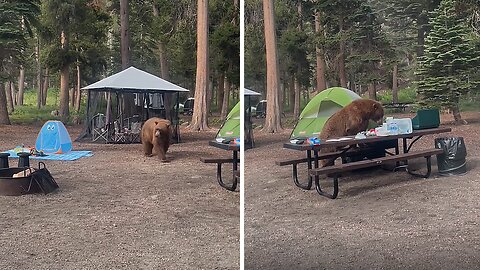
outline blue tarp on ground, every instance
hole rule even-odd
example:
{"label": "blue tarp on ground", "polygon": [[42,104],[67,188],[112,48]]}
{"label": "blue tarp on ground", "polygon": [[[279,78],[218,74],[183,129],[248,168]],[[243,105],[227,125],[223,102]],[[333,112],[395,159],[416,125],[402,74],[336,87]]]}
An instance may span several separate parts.
{"label": "blue tarp on ground", "polygon": [[[56,160],[71,161],[76,160],[82,157],[88,157],[93,156],[93,152],[91,151],[70,151],[70,152],[62,154],[47,154],[47,156],[30,156],[30,159],[47,160]],[[11,150],[6,151],[3,153],[9,153],[11,158],[18,158],[17,154],[13,149]]]}

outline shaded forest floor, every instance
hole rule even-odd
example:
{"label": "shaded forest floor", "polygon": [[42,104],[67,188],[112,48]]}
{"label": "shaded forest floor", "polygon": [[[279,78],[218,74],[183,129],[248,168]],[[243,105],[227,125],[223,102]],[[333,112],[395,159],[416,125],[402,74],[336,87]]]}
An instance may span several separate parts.
{"label": "shaded forest floor", "polygon": [[[229,155],[225,151],[208,146],[208,141],[215,137],[215,130],[205,133],[181,131],[183,143],[172,145],[167,155],[171,163],[161,163],[155,158],[144,158],[140,144],[123,145],[82,143],[74,143],[74,150],[93,150],[94,156],[73,161],[45,161],[47,167],[61,188],[49,195],[29,195],[18,197],[0,196],[0,269],[239,269],[239,193],[226,191],[216,183],[216,167],[212,164],[204,164],[199,161],[201,156]],[[32,146],[41,127],[38,123],[33,125],[0,126],[0,150],[11,149],[20,144]],[[80,127],[68,126],[72,140],[82,131]],[[17,159],[10,159],[10,164],[13,168],[17,163]],[[36,160],[31,160],[31,164],[36,164]]]}
{"label": "shaded forest floor", "polygon": [[[451,116],[442,115],[442,126],[452,127],[452,133],[424,137],[413,147],[418,149],[432,147],[434,138],[445,136],[464,137],[468,154],[467,159],[468,173],[463,176],[442,177],[438,175],[436,161],[432,167],[433,173],[429,179],[415,178],[402,171],[393,173],[379,169],[351,173],[339,179],[340,192],[338,199],[332,200],[320,196],[313,190],[305,191],[296,187],[291,178],[291,167],[278,167],[274,161],[296,156],[301,157],[303,153],[282,148],[282,144],[288,140],[290,129],[278,134],[266,134],[255,131],[256,148],[249,150],[245,153],[245,260],[247,269],[477,269],[480,264],[480,207],[478,203],[480,195],[480,142],[477,137],[480,132],[480,112],[463,113],[463,117],[471,124],[459,126],[453,125]],[[305,177],[305,166],[299,169]]]}

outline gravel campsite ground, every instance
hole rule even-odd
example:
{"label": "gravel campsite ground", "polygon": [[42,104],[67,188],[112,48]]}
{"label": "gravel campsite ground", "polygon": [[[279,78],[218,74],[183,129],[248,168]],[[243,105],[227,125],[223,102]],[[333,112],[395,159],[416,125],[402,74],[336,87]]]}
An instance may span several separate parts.
{"label": "gravel campsite ground", "polygon": [[291,130],[274,135],[255,132],[256,148],[249,150],[245,153],[245,257],[246,269],[478,269],[480,262],[480,145],[480,113],[464,113],[464,117],[470,124],[459,126],[453,125],[451,116],[442,115],[442,126],[452,127],[452,133],[425,137],[416,144],[416,149],[432,147],[434,138],[444,136],[464,137],[468,154],[467,159],[468,173],[463,176],[440,177],[434,162],[433,175],[427,179],[416,178],[404,172],[393,173],[378,169],[344,175],[339,182],[340,190],[339,197],[334,200],[319,196],[314,190],[305,191],[296,187],[291,178],[291,166],[281,167],[275,165],[275,160],[281,160],[296,156],[300,157],[304,153],[282,149],[282,144],[287,141]]}
{"label": "gravel campsite ground", "polygon": [[[239,192],[228,192],[216,183],[216,168],[214,164],[204,164],[199,161],[201,156],[229,155],[226,151],[208,146],[208,141],[215,136],[215,132],[189,132],[182,130],[183,143],[172,146],[167,154],[171,163],[161,163],[155,158],[144,158],[140,144],[125,145],[82,143],[74,143],[74,150],[92,150],[94,156],[73,161],[46,161],[46,166],[60,186],[59,190],[48,195],[0,196],[0,269],[239,269]],[[14,126],[0,126],[0,150],[7,150],[21,144],[34,145],[40,126]],[[81,131],[81,127],[67,127],[73,140]],[[10,159],[11,168],[16,165],[17,159]],[[36,160],[31,160],[31,164],[36,164]]]}

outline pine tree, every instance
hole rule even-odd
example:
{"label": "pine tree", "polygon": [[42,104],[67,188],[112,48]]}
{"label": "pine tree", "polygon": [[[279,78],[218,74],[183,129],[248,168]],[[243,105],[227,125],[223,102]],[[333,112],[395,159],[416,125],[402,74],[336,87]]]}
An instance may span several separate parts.
{"label": "pine tree", "polygon": [[479,63],[480,57],[473,46],[470,34],[471,32],[464,20],[455,13],[455,0],[443,0],[438,8],[431,13],[432,17],[431,22],[432,29],[425,42],[425,55],[419,59],[419,66],[417,70],[419,77],[418,86],[419,102],[421,106],[430,107],[440,106],[451,109],[456,123],[466,122],[461,119],[459,108],[459,97],[471,87],[473,83],[468,76],[474,66]]}

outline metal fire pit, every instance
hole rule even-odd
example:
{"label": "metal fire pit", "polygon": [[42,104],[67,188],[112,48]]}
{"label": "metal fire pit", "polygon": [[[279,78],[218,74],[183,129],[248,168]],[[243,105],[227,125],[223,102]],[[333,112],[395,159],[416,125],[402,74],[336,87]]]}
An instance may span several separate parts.
{"label": "metal fire pit", "polygon": [[[24,176],[13,178],[13,175],[29,169],[28,167],[17,167],[0,169],[0,195],[13,196],[18,196],[27,194],[38,193],[42,192],[46,194],[58,188],[58,186],[46,168],[44,162],[39,162],[38,169],[34,168],[30,168],[32,173],[28,175],[24,174]],[[43,168],[40,166],[43,165]]]}

